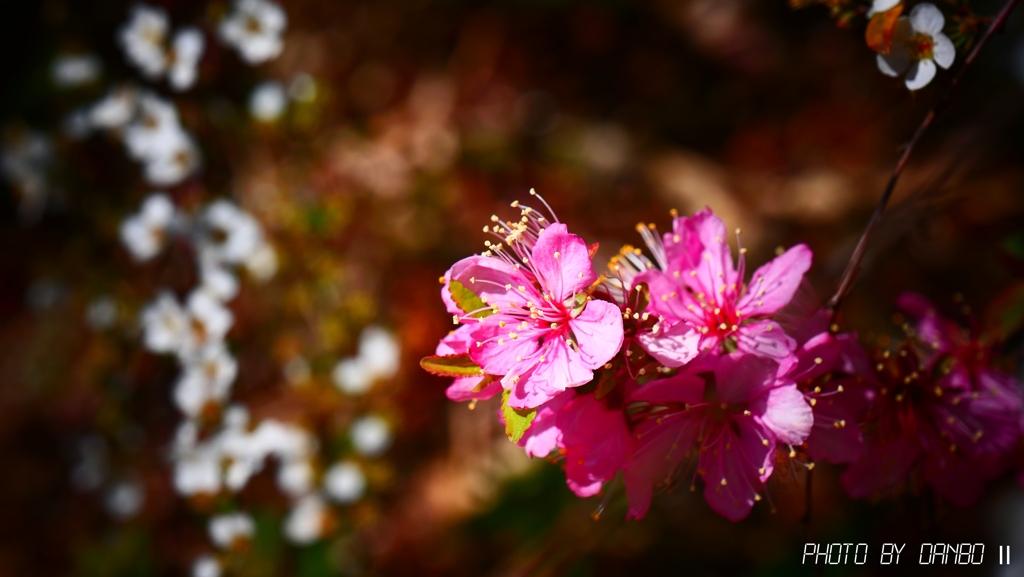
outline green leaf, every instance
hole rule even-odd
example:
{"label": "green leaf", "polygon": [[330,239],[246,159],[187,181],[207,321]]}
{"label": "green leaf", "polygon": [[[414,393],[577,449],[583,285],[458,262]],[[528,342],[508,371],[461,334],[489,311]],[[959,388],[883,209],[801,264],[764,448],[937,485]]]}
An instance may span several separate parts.
{"label": "green leaf", "polygon": [[471,360],[468,354],[461,354],[459,355],[427,356],[420,360],[420,364],[423,369],[435,375],[450,377],[464,377],[477,376],[483,374],[481,368]]}
{"label": "green leaf", "polygon": [[509,406],[510,391],[504,390],[502,396],[502,403],[501,408],[503,417],[505,421],[505,431],[507,435],[512,442],[518,443],[531,424],[536,415],[537,410],[533,409],[529,410],[515,409]]}
{"label": "green leaf", "polygon": [[494,311],[473,292],[459,281],[455,280],[450,280],[448,290],[451,295],[453,300],[460,309],[469,316],[475,318],[483,318],[491,315]]}

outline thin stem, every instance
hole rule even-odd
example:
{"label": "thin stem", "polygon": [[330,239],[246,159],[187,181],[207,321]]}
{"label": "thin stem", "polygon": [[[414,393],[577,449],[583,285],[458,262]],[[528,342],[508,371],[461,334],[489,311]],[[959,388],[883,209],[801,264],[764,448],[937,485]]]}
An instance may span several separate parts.
{"label": "thin stem", "polygon": [[948,106],[951,95],[961,81],[981,50],[998,30],[1002,28],[1008,17],[1020,0],[1008,0],[979,41],[970,52],[954,78],[944,93],[928,112],[910,140],[904,147],[880,199],[858,242],[840,281],[837,289],[827,305],[834,323],[841,302],[846,297],[857,274],[865,253],[869,237],[877,226],[911,154],[923,136],[931,126],[939,114]]}

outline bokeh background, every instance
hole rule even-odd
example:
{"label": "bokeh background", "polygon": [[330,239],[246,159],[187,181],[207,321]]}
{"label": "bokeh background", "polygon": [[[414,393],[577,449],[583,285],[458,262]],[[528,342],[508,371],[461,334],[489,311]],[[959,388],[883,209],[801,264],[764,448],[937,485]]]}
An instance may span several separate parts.
{"label": "bokeh background", "polygon": [[[804,541],[870,543],[872,559],[865,567],[828,568],[827,575],[994,573],[997,544],[1018,544],[1024,561],[1024,495],[1011,477],[991,486],[985,500],[970,509],[934,508],[919,494],[868,505],[847,499],[836,481],[838,468],[815,468],[813,523],[804,526],[803,474],[779,472],[765,502],[743,523],[728,523],[688,491],[658,496],[646,520],[626,523],[621,489],[595,521],[601,498],[581,500],[569,493],[557,464],[529,460],[505,438],[490,401],[471,409],[444,398],[445,381],[417,367],[452,323],[439,298],[438,278],[452,262],[483,248],[482,226],[534,186],[575,233],[602,246],[595,261],[601,266],[625,243],[639,244],[638,221],[668,227],[670,207],[687,213],[710,205],[730,226],[742,227],[751,262],[762,263],[779,247],[806,241],[816,253],[810,282],[824,301],[833,289],[904,142],[951,79],[948,71],[918,94],[878,72],[859,26],[839,30],[821,6],[795,11],[782,0],[519,0],[337,0],[283,2],[289,20],[281,57],[255,68],[210,40],[195,89],[173,98],[204,156],[200,173],[165,191],[186,210],[226,196],[257,217],[278,257],[278,274],[263,282],[243,277],[229,340],[241,367],[231,396],[258,417],[294,422],[317,436],[325,460],[348,451],[346,433],[354,417],[371,410],[388,421],[395,441],[384,455],[361,459],[370,487],[362,501],[336,509],[328,535],[308,547],[289,544],[280,533],[288,505],[273,483],[273,462],[235,498],[258,522],[252,545],[229,554],[229,575],[811,575],[800,563]],[[5,4],[0,22],[0,131],[7,151],[38,130],[51,138],[39,187],[9,180],[0,195],[0,576],[45,575],[125,576],[189,574],[195,555],[210,550],[205,521],[220,504],[180,498],[172,489],[167,451],[180,418],[169,399],[177,369],[172,361],[143,351],[137,313],[162,285],[182,293],[195,282],[187,251],[178,247],[143,267],[134,263],[119,241],[118,226],[151,190],[117,142],[101,134],[72,139],[66,131],[66,117],[122,80],[141,82],[114,40],[130,3],[45,0]],[[948,112],[913,156],[841,318],[842,329],[858,331],[866,345],[900,336],[892,301],[903,290],[918,290],[957,315],[966,303],[979,323],[1004,338],[1007,368],[1021,355],[1020,312],[1024,296],[1024,15],[1018,14],[982,54]],[[361,329],[373,323],[390,329],[402,347],[399,371],[359,397],[342,394],[331,380],[334,363],[355,353]],[[989,558],[982,568],[921,568],[913,565],[920,542],[985,542]],[[98,80],[69,90],[56,86],[51,67],[60,54],[97,54],[103,68]],[[165,0],[172,21],[212,28],[229,5],[218,1]],[[254,119],[249,98],[268,80],[288,94],[278,119]],[[874,559],[883,541],[908,543],[900,568],[879,567]],[[128,507],[111,496],[127,482],[137,499]],[[977,0],[976,12],[994,14],[1000,4]]]}

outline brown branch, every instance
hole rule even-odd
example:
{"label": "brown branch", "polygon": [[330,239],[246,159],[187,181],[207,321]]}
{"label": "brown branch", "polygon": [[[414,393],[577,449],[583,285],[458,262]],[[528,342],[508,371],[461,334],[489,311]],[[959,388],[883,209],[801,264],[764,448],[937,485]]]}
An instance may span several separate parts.
{"label": "brown branch", "polygon": [[940,113],[948,106],[951,95],[961,81],[981,50],[998,30],[1002,28],[1008,17],[1020,0],[1008,0],[979,41],[969,53],[963,64],[944,93],[928,112],[910,140],[904,147],[880,199],[858,242],[838,285],[836,292],[828,302],[827,307],[831,312],[832,322],[835,321],[840,305],[848,293],[857,274],[864,256],[869,238],[880,221],[891,196],[912,152]]}

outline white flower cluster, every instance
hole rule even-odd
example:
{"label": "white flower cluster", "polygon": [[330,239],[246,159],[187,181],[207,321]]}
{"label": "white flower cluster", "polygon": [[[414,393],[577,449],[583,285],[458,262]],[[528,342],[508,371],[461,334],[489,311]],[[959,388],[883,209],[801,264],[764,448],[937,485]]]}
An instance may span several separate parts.
{"label": "white flower cluster", "polygon": [[223,19],[219,26],[220,37],[226,43],[236,48],[244,60],[250,64],[258,64],[275,58],[281,53],[283,46],[281,37],[287,25],[286,13],[276,4],[267,0],[236,0],[233,12]]}
{"label": "white flower cluster", "polygon": [[122,139],[129,155],[143,165],[144,175],[148,183],[157,186],[171,186],[179,183],[196,171],[200,164],[200,153],[191,135],[181,126],[175,104],[150,92],[141,90],[128,84],[113,89],[105,96],[90,106],[72,122],[74,134],[83,136],[92,130],[105,130]]}
{"label": "white flower cluster", "polygon": [[199,61],[206,45],[203,35],[197,28],[189,27],[182,28],[171,38],[169,33],[170,25],[168,17],[164,10],[145,5],[135,5],[128,22],[121,28],[118,38],[129,62],[138,67],[144,76],[151,81],[156,80],[165,75],[170,86],[174,89],[180,91],[186,90],[193,85],[197,77]]}
{"label": "white flower cluster", "polygon": [[[181,302],[169,291],[162,291],[140,312],[144,346],[152,352],[176,355],[182,369],[173,390],[173,400],[185,418],[178,429],[170,452],[173,465],[173,487],[182,496],[211,495],[240,492],[271,458],[278,464],[277,485],[294,503],[283,527],[286,538],[297,544],[308,544],[322,537],[331,525],[332,514],[328,502],[351,504],[364,496],[368,483],[361,465],[352,459],[335,462],[318,480],[318,439],[301,427],[269,418],[253,424],[246,407],[228,402],[239,367],[224,340],[235,320],[226,303],[239,292],[234,267],[244,266],[258,279],[273,275],[277,261],[256,220],[230,201],[215,200],[193,216],[180,211],[165,193],[153,193],[143,202],[138,212],[122,221],[121,239],[136,261],[150,260],[167,248],[173,238],[190,243],[196,256],[200,282]],[[400,349],[393,335],[376,326],[367,328],[361,335],[358,355],[345,361],[354,377],[345,381],[350,393],[364,392],[376,379],[392,377],[397,371]],[[348,433],[353,450],[367,459],[380,455],[390,447],[394,435],[387,421],[374,414],[356,419]],[[252,537],[256,527],[248,515],[238,512],[211,518],[208,531],[214,544],[223,550],[243,547]],[[192,568],[194,576],[219,575],[222,569],[217,558],[210,554],[199,557]],[[216,429],[204,435],[204,426],[219,422]]]}

